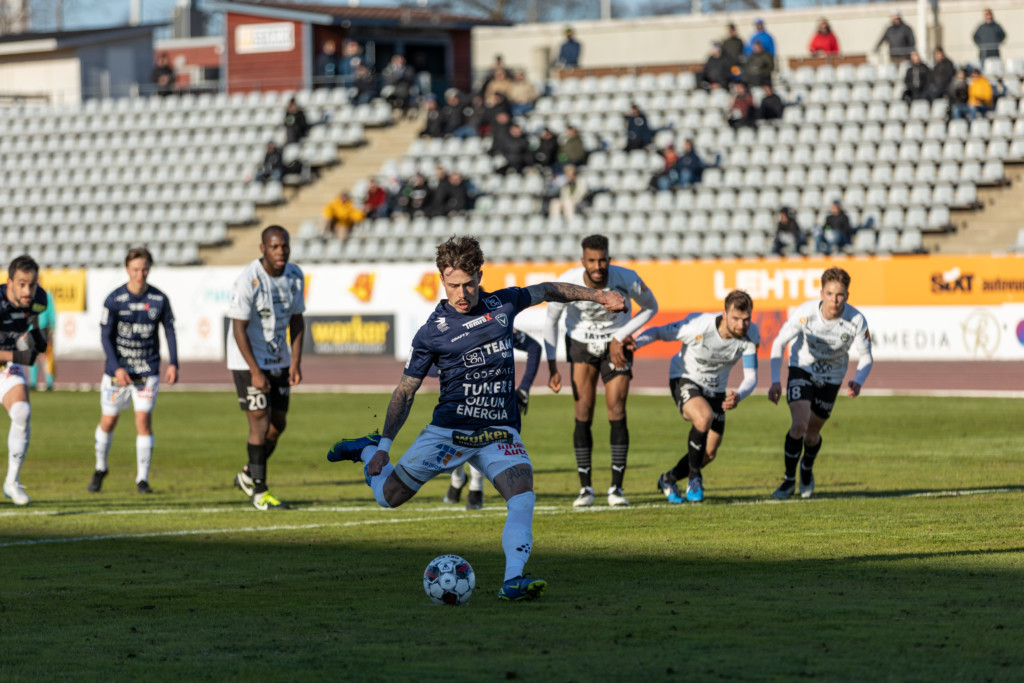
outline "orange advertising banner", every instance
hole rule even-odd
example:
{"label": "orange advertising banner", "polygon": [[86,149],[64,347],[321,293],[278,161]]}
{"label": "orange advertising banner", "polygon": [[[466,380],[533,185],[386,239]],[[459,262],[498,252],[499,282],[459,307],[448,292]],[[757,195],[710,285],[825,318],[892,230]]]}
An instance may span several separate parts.
{"label": "orange advertising banner", "polygon": [[[755,300],[755,310],[772,311],[784,310],[819,296],[821,274],[827,268],[838,265],[851,275],[850,303],[856,306],[910,306],[993,305],[1024,302],[1024,258],[1014,255],[971,255],[953,256],[907,255],[909,256],[794,260],[772,259],[700,261],[612,261],[616,264],[637,271],[657,297],[661,312],[716,311],[731,289],[744,289]],[[522,286],[554,279],[579,262],[520,264],[485,264],[483,288],[491,290],[513,285]]]}

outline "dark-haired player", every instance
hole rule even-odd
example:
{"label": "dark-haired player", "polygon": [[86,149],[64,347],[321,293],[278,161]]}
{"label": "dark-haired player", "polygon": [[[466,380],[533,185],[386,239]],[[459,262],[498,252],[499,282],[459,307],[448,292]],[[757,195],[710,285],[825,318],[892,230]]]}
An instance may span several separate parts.
{"label": "dark-haired player", "polygon": [[795,308],[774,341],[771,350],[772,383],[767,397],[776,404],[781,396],[780,374],[784,349],[789,345],[789,368],[786,392],[792,419],[785,441],[785,475],[783,481],[771,497],[778,499],[790,498],[796,487],[796,468],[800,464],[799,492],[802,498],[811,498],[815,485],[812,467],[823,443],[820,432],[828,419],[848,368],[850,347],[855,348],[859,355],[856,375],[848,384],[847,395],[852,398],[858,396],[872,366],[871,340],[865,316],[848,304],[850,277],[845,270],[834,267],[823,272],[820,300],[809,301]]}
{"label": "dark-haired player", "polygon": [[137,492],[144,494],[153,493],[149,483],[149,472],[154,445],[152,418],[160,382],[160,346],[158,327],[163,324],[170,360],[163,379],[169,386],[177,382],[178,364],[174,319],[169,299],[162,291],[148,284],[148,277],[153,261],[150,252],[144,248],[132,248],[124,259],[129,282],[112,291],[105,300],[101,318],[101,340],[106,360],[101,386],[101,419],[95,431],[96,470],[88,487],[89,492],[99,492],[108,470],[108,456],[119,415],[128,406],[129,398],[133,406],[137,433],[136,444],[137,468],[136,480]]}
{"label": "dark-haired player", "polygon": [[[516,403],[513,352],[513,325],[515,316],[523,309],[544,302],[593,301],[612,310],[621,310],[626,304],[619,293],[559,283],[544,283],[524,288],[512,287],[489,293],[480,289],[484,254],[474,237],[453,238],[438,247],[436,262],[447,298],[441,301],[414,337],[411,353],[402,378],[389,403],[382,434],[340,441],[329,450],[328,460],[364,461],[366,480],[381,507],[396,507],[411,499],[426,482],[438,475],[470,463],[482,471],[506,500],[508,513],[501,540],[506,560],[504,582],[498,594],[500,599],[519,601],[539,597],[547,582],[523,575],[532,549],[532,521],[535,502],[532,466],[519,433],[520,415]],[[388,452],[410,412],[414,396],[432,365],[437,365],[441,382],[440,396],[431,421],[395,466],[391,464]]]}
{"label": "dark-haired player", "polygon": [[3,487],[3,494],[19,506],[27,505],[31,501],[19,481],[20,470],[27,453],[31,428],[31,409],[24,367],[33,364],[37,356],[46,350],[46,339],[36,325],[36,319],[47,307],[47,294],[38,286],[39,266],[30,256],[22,255],[11,261],[8,271],[8,281],[0,286],[0,398],[11,420],[8,438],[8,468]]}
{"label": "dark-haired player", "polygon": [[[714,459],[724,436],[725,411],[734,409],[755,388],[757,380],[757,350],[759,342],[758,327],[751,322],[753,303],[747,292],[735,290],[725,297],[723,313],[693,314],[682,320],[644,331],[635,341],[637,349],[655,340],[682,342],[682,348],[670,363],[669,382],[672,395],[683,418],[692,424],[687,441],[687,452],[672,469],[659,476],[658,487],[672,504],[684,501],[676,483],[684,477],[689,477],[685,499],[691,502],[701,502],[704,498],[702,468]],[[737,391],[726,392],[730,370],[742,357],[744,378]]]}
{"label": "dark-haired player", "polygon": [[[591,478],[593,438],[591,433],[598,378],[605,384],[607,413],[610,424],[611,485],[608,491],[608,504],[614,506],[629,505],[622,489],[628,456],[629,440],[626,413],[626,401],[632,376],[632,353],[624,344],[631,334],[643,327],[657,313],[657,300],[635,271],[610,264],[608,239],[601,235],[592,235],[582,240],[581,266],[565,272],[558,281],[597,290],[619,292],[626,300],[625,310],[614,312],[587,301],[550,305],[544,328],[544,339],[550,374],[549,387],[557,393],[562,385],[556,362],[556,352],[559,318],[565,311],[566,343],[575,407],[574,450],[581,490],[573,505],[579,507],[591,506],[595,500]],[[631,317],[631,298],[641,306],[636,315]]]}
{"label": "dark-haired player", "polygon": [[249,429],[247,442],[248,464],[235,478],[235,485],[247,495],[255,508],[261,510],[284,509],[289,508],[270,492],[267,485],[267,462],[285,428],[291,387],[301,383],[301,355],[304,332],[304,277],[299,267],[289,262],[290,252],[289,234],[282,226],[267,227],[262,233],[260,251],[262,256],[249,264],[233,284],[228,314],[231,321],[227,352],[228,368],[233,372],[240,407],[247,415]]}

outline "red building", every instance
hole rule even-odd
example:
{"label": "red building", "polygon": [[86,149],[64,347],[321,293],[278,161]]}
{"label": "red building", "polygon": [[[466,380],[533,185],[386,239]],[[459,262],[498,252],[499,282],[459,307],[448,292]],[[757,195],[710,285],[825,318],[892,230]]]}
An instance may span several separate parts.
{"label": "red building", "polygon": [[381,71],[395,54],[401,54],[416,71],[430,73],[432,92],[439,93],[452,86],[468,91],[472,82],[470,31],[475,25],[496,23],[478,18],[403,8],[347,6],[255,0],[239,0],[232,2],[207,2],[205,8],[225,13],[225,47],[221,56],[221,76],[228,92],[312,88],[316,80],[315,66],[326,41],[335,41],[340,53],[345,42],[355,41],[363,47],[363,61]]}

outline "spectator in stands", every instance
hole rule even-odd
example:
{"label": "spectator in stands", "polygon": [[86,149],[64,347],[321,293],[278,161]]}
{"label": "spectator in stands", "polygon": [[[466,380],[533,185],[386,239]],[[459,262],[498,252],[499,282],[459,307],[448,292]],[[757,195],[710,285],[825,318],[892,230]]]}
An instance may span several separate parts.
{"label": "spectator in stands", "polygon": [[647,121],[646,116],[635,103],[630,105],[630,109],[629,113],[626,117],[627,123],[626,143],[625,150],[642,149],[647,147],[653,139],[653,133]]}
{"label": "spectator in stands", "polygon": [[505,68],[502,55],[496,53],[493,68],[488,71],[480,85],[478,93],[482,95],[486,90],[488,86],[493,79],[496,72],[500,70],[505,70]]}
{"label": "spectator in stands", "polygon": [[428,95],[424,100],[424,104],[426,115],[426,119],[424,127],[419,134],[420,137],[440,138],[444,137],[444,127],[441,112],[438,108],[436,98],[432,95]]}
{"label": "spectator in stands", "polygon": [[389,216],[394,213],[399,211],[398,200],[403,188],[400,178],[396,174],[392,174],[383,179],[381,186],[385,193],[387,198],[386,211]]}
{"label": "spectator in stands", "polygon": [[484,116],[489,132],[492,138],[499,138],[506,131],[511,118],[511,113],[509,105],[506,98],[502,94],[497,94],[490,100],[485,100],[486,110]]}
{"label": "spectator in stands", "polygon": [[819,20],[819,22],[817,30],[811,40],[809,46],[809,51],[812,57],[837,57],[840,53],[839,44],[837,38],[831,29],[827,19],[823,18]]}
{"label": "spectator in stands", "polygon": [[400,190],[397,201],[398,210],[412,216],[424,213],[428,204],[430,189],[428,184],[422,173],[417,172],[414,176],[407,181]]}
{"label": "spectator in stands", "polygon": [[355,100],[356,104],[367,104],[373,100],[378,94],[377,84],[376,79],[372,71],[365,64],[359,64],[356,68],[354,78],[353,86],[355,90]]}
{"label": "spectator in stands", "polygon": [[784,107],[785,106],[778,94],[774,92],[773,87],[769,84],[763,85],[763,95],[758,110],[758,119],[763,120],[777,120],[782,118]]}
{"label": "spectator in stands", "polygon": [[653,176],[649,184],[652,190],[661,191],[666,191],[678,185],[679,177],[678,164],[680,156],[673,143],[669,143],[666,147],[658,152],[663,159],[663,170]]}
{"label": "spectator in stands", "polygon": [[942,47],[936,47],[934,51],[934,65],[931,70],[926,96],[929,101],[933,101],[938,98],[946,96],[956,71],[956,69],[952,61],[946,56]]}
{"label": "spectator in stands", "polygon": [[532,162],[532,156],[529,141],[518,124],[511,123],[508,128],[508,135],[503,138],[498,152],[505,160],[505,165],[495,170],[499,173],[506,174],[511,171],[522,173]]}
{"label": "spectator in stands", "polygon": [[753,51],[747,60],[744,71],[744,79],[748,86],[763,86],[772,82],[772,74],[774,70],[774,58],[767,51],[760,42],[755,42],[753,46]]}
{"label": "spectator in stands", "polygon": [[305,169],[301,161],[297,160],[285,164],[282,152],[272,140],[267,143],[264,159],[258,168],[253,180],[260,182],[265,182],[269,180],[280,182],[286,174],[304,174]]}
{"label": "spectator in stands", "polygon": [[969,120],[973,122],[978,115],[984,116],[994,105],[994,91],[991,83],[981,71],[969,68],[966,73],[969,77],[968,94]]}
{"label": "spectator in stands", "polygon": [[715,42],[712,46],[712,52],[699,75],[698,81],[702,87],[709,89],[717,89],[726,88],[734,79],[734,70],[738,65],[736,59],[724,53],[722,44]]}
{"label": "spectator in stands", "polygon": [[477,135],[475,128],[467,123],[467,113],[469,109],[464,103],[460,92],[454,88],[450,88],[445,92],[446,103],[440,113],[442,133],[447,137],[454,137],[462,139]]}
{"label": "spectator in stands", "polygon": [[909,58],[910,53],[915,49],[915,37],[911,28],[903,22],[900,14],[896,12],[892,14],[891,23],[883,34],[876,47],[876,52],[884,44],[888,43],[890,60],[896,63],[901,62]]}
{"label": "spectator in stands", "polygon": [[341,61],[337,52],[337,43],[332,39],[328,39],[323,42],[320,54],[316,58],[315,70],[316,80],[316,86],[332,88],[337,84],[337,79],[340,74]]}
{"label": "spectator in stands", "polygon": [[[325,219],[323,232],[325,236],[338,236],[342,240],[346,239],[352,227],[365,219],[366,214],[356,206],[347,192],[343,191],[323,208],[323,215]],[[336,231],[341,228],[341,235]]]}
{"label": "spectator in stands", "polygon": [[742,39],[738,36],[735,24],[731,23],[727,25],[727,37],[721,42],[723,54],[728,56],[738,63],[742,57],[744,46]]}
{"label": "spectator in stands", "polygon": [[307,135],[310,127],[303,109],[299,107],[294,97],[289,100],[287,105],[283,123],[286,134],[286,139],[288,144],[301,142]]}
{"label": "spectator in stands", "polygon": [[162,52],[158,57],[157,63],[152,72],[152,81],[156,88],[157,95],[166,96],[174,93],[176,76],[169,57],[168,53]]}
{"label": "spectator in stands", "polygon": [[947,97],[949,104],[950,119],[964,118],[969,114],[968,99],[968,95],[969,85],[967,79],[967,69],[958,69],[955,74],[953,79],[950,84],[947,93]]}
{"label": "spectator in stands", "polygon": [[418,90],[416,75],[412,67],[406,64],[404,56],[395,54],[384,71],[384,81],[388,89],[387,98],[394,110],[400,110],[403,115],[408,115],[413,108],[414,100]]}
{"label": "spectator in stands", "polygon": [[701,182],[703,172],[707,166],[704,160],[697,153],[692,139],[685,139],[683,145],[683,152],[676,165],[678,173],[678,187],[685,188],[697,183]]}
{"label": "spectator in stands", "polygon": [[1005,31],[995,20],[991,9],[985,8],[983,16],[983,23],[978,27],[973,36],[973,41],[979,50],[979,65],[984,68],[985,60],[989,58],[1000,58],[1000,46],[1006,39]]}
{"label": "spectator in stands", "polygon": [[567,223],[572,220],[582,205],[589,198],[590,189],[585,179],[578,176],[577,169],[573,164],[567,164],[564,168],[564,174],[555,179],[558,186],[558,196],[550,202],[549,209],[550,218],[556,218],[561,215]]}
{"label": "spectator in stands", "polygon": [[512,120],[510,114],[506,111],[497,111],[494,115],[493,119],[490,125],[490,134],[492,141],[490,152],[491,156],[500,156],[505,142],[509,136],[509,132]]}
{"label": "spectator in stands", "polygon": [[525,74],[522,70],[516,70],[514,74],[508,94],[508,98],[510,103],[511,112],[513,116],[524,116],[533,110],[535,102],[539,95],[535,87],[530,81],[526,79]]}
{"label": "spectator in stands", "polygon": [[431,201],[432,215],[449,217],[463,214],[471,208],[471,195],[469,186],[458,172],[452,172],[435,190]]}
{"label": "spectator in stands", "polygon": [[501,69],[496,71],[493,78],[488,85],[484,93],[485,101],[496,101],[498,94],[507,101],[510,100],[510,94],[512,89],[513,83],[508,77],[507,71]]}
{"label": "spectator in stands", "polygon": [[559,51],[558,64],[561,68],[578,68],[579,66],[581,51],[581,44],[575,40],[573,28],[567,26],[564,31],[566,38]]}
{"label": "spectator in stands", "polygon": [[549,127],[545,126],[540,133],[537,148],[534,152],[534,163],[544,169],[550,169],[557,162],[558,146],[558,138]]}
{"label": "spectator in stands", "polygon": [[485,136],[489,134],[490,130],[490,109],[485,105],[483,97],[479,94],[475,94],[471,97],[469,105],[466,108],[466,125],[473,130],[475,135]]}
{"label": "spectator in stands", "polygon": [[743,82],[735,84],[735,93],[734,98],[727,113],[728,122],[731,127],[735,129],[745,126],[751,127],[755,126],[756,122],[757,109],[755,105],[752,96]]}
{"label": "spectator in stands", "polygon": [[445,207],[449,190],[450,183],[446,169],[438,163],[435,167],[435,175],[433,180],[430,184],[430,190],[427,202],[425,208],[426,215],[432,217],[445,215]]}
{"label": "spectator in stands", "polygon": [[581,137],[577,128],[572,125],[567,125],[566,130],[558,149],[558,162],[561,164],[575,164],[577,167],[585,164],[587,159],[587,154]]}
{"label": "spectator in stands", "polygon": [[923,63],[918,52],[913,50],[910,55],[910,66],[907,70],[904,77],[905,89],[902,97],[904,101],[909,102],[918,99],[927,99],[928,88],[931,80],[931,70],[927,65]]}
{"label": "spectator in stands", "polygon": [[829,214],[815,239],[815,247],[817,251],[830,256],[833,250],[839,251],[843,247],[851,244],[853,232],[848,216],[843,210],[839,200],[833,200],[830,205]]}
{"label": "spectator in stands", "polygon": [[764,21],[759,18],[754,21],[755,32],[750,39],[744,49],[744,55],[749,58],[754,52],[755,45],[760,42],[765,52],[774,58],[775,54],[775,46],[773,37],[766,31]]}
{"label": "spectator in stands", "polygon": [[351,85],[354,83],[358,67],[362,65],[369,67],[369,65],[365,65],[362,56],[362,48],[359,43],[353,40],[348,40],[344,46],[344,53],[339,63],[339,75],[346,86]]}
{"label": "spectator in stands", "polygon": [[788,207],[782,207],[780,211],[776,234],[771,251],[777,255],[797,255],[804,242],[804,237],[794,215]]}
{"label": "spectator in stands", "polygon": [[389,211],[389,199],[387,191],[379,184],[375,178],[371,178],[368,184],[366,194],[363,203],[363,212],[367,217],[376,218],[387,218]]}

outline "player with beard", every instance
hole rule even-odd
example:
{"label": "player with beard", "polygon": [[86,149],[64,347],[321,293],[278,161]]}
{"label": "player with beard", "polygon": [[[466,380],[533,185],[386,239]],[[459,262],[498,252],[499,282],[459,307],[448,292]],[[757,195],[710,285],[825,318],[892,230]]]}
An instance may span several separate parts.
{"label": "player with beard", "polygon": [[290,261],[290,243],[288,231],[274,224],[262,232],[261,257],[249,264],[233,285],[228,313],[232,323],[228,339],[228,369],[233,372],[239,404],[247,416],[249,428],[247,443],[248,464],[235,478],[235,485],[247,495],[257,510],[275,510],[289,508],[267,489],[267,462],[285,428],[291,387],[301,383],[301,357],[304,332],[304,278],[301,269]]}
{"label": "player with beard", "polygon": [[[389,403],[382,434],[339,441],[328,452],[328,461],[363,461],[366,481],[380,507],[397,507],[412,498],[428,480],[469,463],[484,473],[506,501],[508,513],[501,540],[506,560],[504,582],[498,594],[499,599],[517,601],[538,598],[546,588],[546,582],[523,574],[532,549],[532,520],[536,497],[533,491],[533,469],[520,435],[520,413],[516,404],[513,328],[515,316],[527,307],[546,302],[592,301],[610,311],[622,310],[627,304],[620,293],[555,282],[483,292],[480,288],[484,255],[474,237],[453,238],[438,247],[436,262],[447,299],[443,299],[416,334],[403,376]],[[433,364],[438,367],[441,384],[439,399],[431,420],[396,465],[391,465],[389,451],[410,412],[415,394]]]}
{"label": "player with beard", "polygon": [[[592,235],[582,240],[581,266],[565,272],[557,281],[602,291],[617,291],[627,300],[625,310],[613,312],[585,301],[566,304],[554,303],[549,306],[544,328],[544,340],[550,373],[549,386],[556,393],[560,391],[562,384],[556,361],[556,350],[559,320],[564,311],[566,316],[566,347],[575,406],[575,424],[573,444],[581,490],[573,505],[577,507],[592,506],[595,499],[591,476],[593,439],[591,430],[598,378],[605,384],[607,413],[610,424],[611,485],[608,491],[608,504],[614,506],[629,505],[622,489],[628,456],[629,440],[626,415],[626,401],[632,376],[632,356],[630,336],[653,318],[657,311],[657,300],[635,271],[610,264],[608,238],[601,235]],[[640,307],[636,315],[631,317],[631,300],[637,301]]]}
{"label": "player with beard", "polygon": [[24,254],[11,261],[8,272],[8,281],[0,286],[0,399],[11,420],[8,438],[8,468],[3,487],[4,496],[18,506],[27,506],[30,500],[19,480],[20,471],[28,449],[31,426],[31,409],[24,367],[33,365],[38,355],[46,350],[46,339],[38,327],[37,318],[47,307],[47,293],[38,285],[39,265],[30,257]]}
{"label": "player with beard", "polygon": [[[725,297],[723,313],[696,313],[676,322],[646,330],[634,340],[638,349],[656,340],[682,342],[682,348],[670,363],[669,382],[672,396],[683,418],[692,424],[687,441],[687,452],[673,468],[660,476],[657,485],[671,503],[681,503],[684,499],[676,483],[684,477],[689,478],[684,500],[700,503],[704,498],[702,468],[715,458],[724,434],[726,411],[732,410],[753,391],[757,382],[757,351],[759,340],[758,327],[751,322],[753,303],[747,292],[735,290]],[[744,378],[737,391],[726,391],[730,370],[742,357]]]}
{"label": "player with beard", "polygon": [[772,383],[767,397],[776,405],[782,394],[780,377],[783,354],[789,344],[789,370],[786,391],[792,422],[784,443],[785,475],[782,483],[771,496],[776,499],[790,498],[796,487],[796,468],[800,464],[799,494],[803,498],[811,498],[815,485],[813,466],[822,444],[820,431],[830,416],[849,364],[849,351],[852,346],[858,351],[859,359],[855,376],[848,384],[847,395],[851,398],[857,397],[872,368],[871,340],[866,319],[858,310],[848,304],[850,277],[845,270],[834,267],[823,272],[820,300],[809,301],[795,308],[773,343],[770,355]]}

